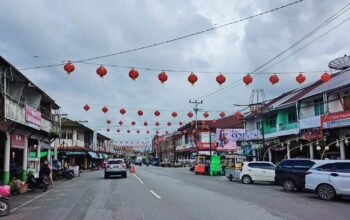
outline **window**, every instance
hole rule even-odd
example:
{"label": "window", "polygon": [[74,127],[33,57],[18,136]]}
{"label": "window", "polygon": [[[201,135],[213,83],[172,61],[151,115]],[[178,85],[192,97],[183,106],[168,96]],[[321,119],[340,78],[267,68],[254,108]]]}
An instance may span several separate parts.
{"label": "window", "polygon": [[107,162],[110,164],[121,164],[125,162],[122,160],[112,160]]}
{"label": "window", "polygon": [[344,103],[344,110],[350,110],[350,96],[345,96],[343,97]]}
{"label": "window", "polygon": [[66,132],[63,131],[61,135],[62,137],[62,139],[66,139],[67,137]]}
{"label": "window", "polygon": [[330,171],[334,170],[334,165],[335,164],[332,163],[328,164],[322,165],[317,168],[317,170],[322,171]]}
{"label": "window", "polygon": [[291,111],[289,112],[288,113],[288,123],[292,123],[297,122],[297,116],[295,111]]}
{"label": "window", "polygon": [[315,99],[314,102],[314,106],[315,116],[322,115],[324,114],[324,109],[323,98],[317,98],[319,99]]}
{"label": "window", "polygon": [[249,163],[248,166],[252,168],[260,168],[260,164],[258,163]]}
{"label": "window", "polygon": [[67,134],[66,139],[72,139],[72,133],[67,133],[66,136]]}
{"label": "window", "polygon": [[338,172],[346,173],[350,173],[350,163],[346,163],[347,162],[343,163],[335,163],[335,171]]}
{"label": "window", "polygon": [[292,168],[293,166],[293,164],[294,162],[290,160],[285,160],[287,161],[282,161],[279,165],[279,167],[286,168]]}
{"label": "window", "polygon": [[260,166],[262,169],[274,170],[275,168],[275,166],[269,163],[261,163]]}
{"label": "window", "polygon": [[268,126],[270,128],[275,128],[276,126],[276,120],[277,116],[276,114],[271,116],[266,120],[267,127]]}
{"label": "window", "polygon": [[294,164],[294,168],[299,169],[308,169],[315,164],[313,161],[305,160],[296,160]]}
{"label": "window", "polygon": [[257,130],[261,130],[261,125],[260,121],[258,122],[256,122],[256,128]]}

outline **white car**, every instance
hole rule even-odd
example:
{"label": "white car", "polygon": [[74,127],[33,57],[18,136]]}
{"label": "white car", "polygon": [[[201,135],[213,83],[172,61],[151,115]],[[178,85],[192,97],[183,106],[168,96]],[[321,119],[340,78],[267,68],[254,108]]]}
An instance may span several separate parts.
{"label": "white car", "polygon": [[326,200],[331,200],[337,196],[350,196],[350,160],[321,160],[323,161],[318,161],[307,171],[305,179],[305,188],[309,190],[313,191],[317,193],[321,199]]}
{"label": "white car", "polygon": [[253,161],[251,162],[243,162],[243,165],[242,170],[240,174],[240,180],[245,184],[249,184],[254,182],[255,181],[259,181],[274,182],[275,180],[275,170],[276,166],[273,163],[260,161]]}
{"label": "white car", "polygon": [[125,178],[127,178],[127,170],[126,165],[123,159],[117,158],[113,159],[109,159],[104,172],[104,178],[106,179],[113,175],[120,175],[124,177]]}

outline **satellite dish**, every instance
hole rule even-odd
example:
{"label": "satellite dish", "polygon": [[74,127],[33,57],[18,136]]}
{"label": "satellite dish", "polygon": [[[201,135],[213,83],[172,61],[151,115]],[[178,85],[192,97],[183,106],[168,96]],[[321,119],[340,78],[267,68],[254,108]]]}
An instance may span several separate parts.
{"label": "satellite dish", "polygon": [[328,67],[332,69],[339,70],[344,70],[350,67],[350,57],[346,55],[343,55],[345,56],[336,59],[330,62],[329,61]]}

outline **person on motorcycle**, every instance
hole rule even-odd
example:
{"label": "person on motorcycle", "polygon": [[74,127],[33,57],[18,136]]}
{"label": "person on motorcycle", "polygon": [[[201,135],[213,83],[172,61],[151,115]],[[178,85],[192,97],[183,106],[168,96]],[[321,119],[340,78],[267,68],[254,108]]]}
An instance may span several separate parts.
{"label": "person on motorcycle", "polygon": [[43,165],[40,169],[40,176],[39,174],[40,178],[41,178],[45,179],[49,181],[49,177],[51,172],[51,170],[48,165],[48,163],[46,160]]}
{"label": "person on motorcycle", "polygon": [[30,189],[34,188],[33,187],[31,187],[37,183],[37,182],[32,171],[31,170],[28,174],[27,181],[29,190]]}

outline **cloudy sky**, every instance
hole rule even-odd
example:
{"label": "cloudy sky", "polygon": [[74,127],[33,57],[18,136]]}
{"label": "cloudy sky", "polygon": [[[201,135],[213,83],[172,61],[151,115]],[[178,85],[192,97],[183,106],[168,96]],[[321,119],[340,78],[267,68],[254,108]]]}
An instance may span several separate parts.
{"label": "cloudy sky", "polygon": [[[41,69],[23,70],[23,73],[51,96],[73,120],[89,120],[88,125],[117,140],[144,140],[146,130],[155,131],[155,126],[144,127],[140,125],[145,121],[152,125],[158,120],[164,125],[168,120],[177,125],[179,121],[185,122],[189,120],[186,115],[193,106],[188,103],[190,99],[204,100],[201,109],[209,111],[209,118],[218,118],[220,110],[229,115],[239,110],[233,103],[248,104],[252,89],[264,89],[267,99],[275,97],[281,93],[298,87],[295,78],[297,72],[305,72],[308,83],[319,78],[321,73],[312,71],[327,70],[328,61],[348,53],[349,43],[348,31],[350,22],[345,23],[326,35],[323,33],[350,17],[350,11],[345,13],[286,54],[286,56],[304,45],[321,36],[322,38],[265,72],[288,73],[279,75],[280,83],[273,86],[268,82],[269,74],[253,74],[254,82],[249,86],[245,86],[242,82],[243,73],[251,72],[294,43],[347,4],[346,0],[305,0],[302,2],[275,12],[199,35],[152,48],[90,61],[96,65],[77,63],[75,71],[68,77],[61,66]],[[95,1],[90,0],[34,1],[13,1],[0,2],[0,54],[19,69],[52,64],[59,64],[66,60],[79,60],[122,51],[160,42],[217,26],[281,6],[293,2],[293,0],[274,1],[234,0],[169,0],[165,1],[157,0],[140,1],[135,0]],[[112,65],[195,71],[199,79],[195,86],[191,86],[187,81],[189,73],[167,72],[168,81],[162,86],[157,78],[159,71],[139,70],[140,76],[135,82],[128,77],[129,69],[107,66]],[[97,64],[105,64],[109,74],[102,80],[96,75]],[[219,72],[227,73],[225,83],[222,88],[216,83],[215,78]],[[123,120],[125,125],[120,135],[116,133],[116,125],[119,120]],[[106,119],[112,119],[111,132],[106,132]],[[105,104],[111,110],[106,114],[101,113],[101,109]],[[128,111],[123,117],[118,113],[122,106]],[[140,118],[136,113],[138,109],[144,109],[144,115]],[[157,119],[153,114],[155,110],[161,110],[161,116]],[[87,103],[92,109],[86,113],[82,108]],[[171,116],[171,111],[176,111],[179,115],[175,120]],[[173,126],[160,129],[172,131],[179,126]],[[133,119],[140,126],[128,127]],[[126,135],[126,129],[131,129],[133,134]],[[136,135],[136,129],[140,129],[142,134]]]}

